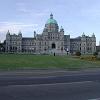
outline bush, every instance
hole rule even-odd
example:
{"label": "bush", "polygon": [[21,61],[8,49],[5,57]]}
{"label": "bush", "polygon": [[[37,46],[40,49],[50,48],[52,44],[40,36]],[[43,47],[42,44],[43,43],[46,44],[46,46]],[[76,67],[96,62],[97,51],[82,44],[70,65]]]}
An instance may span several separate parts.
{"label": "bush", "polygon": [[98,52],[94,52],[93,54],[96,58],[98,56]]}
{"label": "bush", "polygon": [[96,59],[96,57],[92,55],[90,56],[84,56],[80,57],[80,59],[85,60],[91,61],[95,61]]}
{"label": "bush", "polygon": [[81,53],[80,52],[76,52],[76,56],[81,56]]}

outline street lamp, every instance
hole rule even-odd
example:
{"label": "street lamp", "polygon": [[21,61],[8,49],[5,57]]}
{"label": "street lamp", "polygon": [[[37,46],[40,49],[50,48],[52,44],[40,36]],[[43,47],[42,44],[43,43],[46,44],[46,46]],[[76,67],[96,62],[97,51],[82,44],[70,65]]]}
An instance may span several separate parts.
{"label": "street lamp", "polygon": [[67,47],[67,54],[68,56],[69,49]]}

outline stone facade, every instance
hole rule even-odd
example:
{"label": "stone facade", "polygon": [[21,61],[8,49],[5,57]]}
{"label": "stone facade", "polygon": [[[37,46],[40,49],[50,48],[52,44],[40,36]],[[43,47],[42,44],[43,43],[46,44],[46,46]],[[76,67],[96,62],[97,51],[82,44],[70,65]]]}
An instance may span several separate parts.
{"label": "stone facade", "polygon": [[84,54],[92,54],[90,53],[94,54],[92,53],[96,52],[96,38],[93,32],[93,35],[91,37],[87,36],[85,36],[84,32],[81,38],[81,53]]}
{"label": "stone facade", "polygon": [[58,54],[62,53],[64,54],[68,52],[70,53],[74,53],[78,51],[79,51],[83,54],[87,54],[87,53],[91,54],[96,51],[96,38],[94,34],[90,37],[89,36],[85,36],[84,32],[83,35],[79,37],[75,38],[70,38],[70,35],[64,35],[64,30],[61,26],[60,30],[56,20],[54,19],[52,14],[51,14],[49,19],[48,19],[46,23],[43,31],[42,34],[37,34],[34,30],[34,36],[33,38],[23,37],[22,38],[22,34],[20,31],[17,36],[16,34],[11,35],[11,34],[8,30],[6,37],[6,52],[14,52],[21,53],[19,52],[30,53],[45,53],[50,54],[55,52],[56,53],[60,53]]}
{"label": "stone facade", "polygon": [[96,46],[96,51],[100,53],[100,45],[98,46]]}

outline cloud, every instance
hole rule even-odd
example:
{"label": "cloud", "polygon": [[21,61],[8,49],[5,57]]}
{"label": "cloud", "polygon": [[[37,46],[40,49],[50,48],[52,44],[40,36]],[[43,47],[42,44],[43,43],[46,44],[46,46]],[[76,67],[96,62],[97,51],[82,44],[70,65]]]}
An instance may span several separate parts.
{"label": "cloud", "polygon": [[17,34],[21,29],[22,33],[26,33],[31,32],[32,34],[34,30],[38,30],[38,25],[36,24],[29,24],[17,22],[0,22],[0,39],[2,42],[5,38],[7,31],[9,30],[12,34],[15,33]]}
{"label": "cloud", "polygon": [[28,28],[34,28],[34,29],[38,27],[38,25],[36,24],[29,24],[17,22],[0,22],[0,32],[4,32],[8,30],[8,29],[13,32],[18,32],[20,30],[28,30]]}
{"label": "cloud", "polygon": [[47,15],[49,14],[47,13],[50,13],[48,9],[47,11],[47,9],[42,11],[42,12],[37,10],[24,8],[20,7],[22,8],[19,8],[18,10],[21,16],[22,15],[24,14],[25,16],[25,14],[31,17],[41,17]]}
{"label": "cloud", "polygon": [[32,7],[35,5],[33,5],[29,2],[18,2],[16,5],[16,7],[17,11],[21,14],[19,15],[23,15],[22,16],[26,14],[27,15],[32,17],[36,16],[34,17],[41,17],[49,14],[47,13],[50,13],[50,10],[48,9],[43,9]]}
{"label": "cloud", "polygon": [[24,2],[20,2],[16,3],[16,6],[25,6],[27,4]]}
{"label": "cloud", "polygon": [[84,16],[86,16],[87,18],[87,16],[91,18],[92,17],[100,17],[100,9],[93,8],[91,9],[84,9],[81,11],[81,15]]}
{"label": "cloud", "polygon": [[5,40],[6,36],[6,34],[4,33],[0,33],[0,42],[3,42]]}

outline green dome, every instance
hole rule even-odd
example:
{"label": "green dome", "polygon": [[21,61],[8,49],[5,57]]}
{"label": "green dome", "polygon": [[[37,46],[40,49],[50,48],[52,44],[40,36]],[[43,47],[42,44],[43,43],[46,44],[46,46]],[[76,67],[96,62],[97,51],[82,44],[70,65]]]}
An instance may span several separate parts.
{"label": "green dome", "polygon": [[51,12],[50,17],[49,19],[48,19],[46,24],[57,24],[57,22],[54,18],[53,20],[53,14]]}
{"label": "green dome", "polygon": [[54,19],[50,19],[52,18],[48,19],[46,24],[57,24],[57,21]]}

